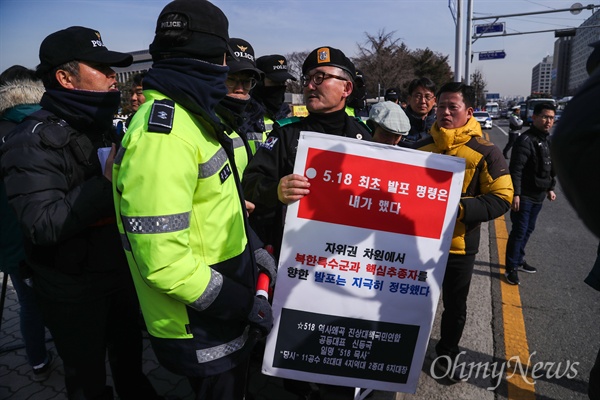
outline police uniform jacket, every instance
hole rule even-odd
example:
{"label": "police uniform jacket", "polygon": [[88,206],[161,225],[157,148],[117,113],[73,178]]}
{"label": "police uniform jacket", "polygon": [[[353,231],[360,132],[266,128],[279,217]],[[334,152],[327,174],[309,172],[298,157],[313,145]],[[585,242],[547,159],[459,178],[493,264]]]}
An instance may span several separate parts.
{"label": "police uniform jacket", "polygon": [[208,115],[194,114],[155,90],[145,90],[146,102],[141,106],[128,129],[116,158],[113,173],[115,203],[124,245],[145,320],[155,353],[162,365],[178,375],[205,377],[218,374],[233,368],[248,357],[252,344],[248,337],[248,315],[252,306],[257,272],[247,237],[244,205],[237,171],[243,171],[243,164],[239,168],[231,154],[238,149],[241,156],[246,154],[242,140],[233,132],[227,137],[221,125],[213,122]]}
{"label": "police uniform jacket", "polygon": [[532,202],[542,203],[549,190],[554,190],[556,183],[555,174],[552,165],[548,135],[533,126],[518,138],[514,146],[509,167],[514,187],[514,195],[529,198]]}
{"label": "police uniform jacket", "polygon": [[456,129],[447,129],[439,127],[437,122],[432,126],[430,143],[418,148],[422,150],[464,158],[466,162],[465,173],[459,208],[459,215],[454,229],[450,253],[455,254],[476,254],[479,246],[480,228],[480,223],[497,218],[508,211],[512,202],[513,188],[506,162],[500,150],[492,143],[483,138],[480,125],[473,116],[464,126]]}

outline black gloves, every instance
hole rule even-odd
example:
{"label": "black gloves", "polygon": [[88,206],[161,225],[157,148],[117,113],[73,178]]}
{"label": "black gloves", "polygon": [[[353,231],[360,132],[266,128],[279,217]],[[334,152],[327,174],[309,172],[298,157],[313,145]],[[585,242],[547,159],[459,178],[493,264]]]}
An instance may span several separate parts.
{"label": "black gloves", "polygon": [[273,288],[275,284],[277,275],[277,266],[273,257],[268,251],[262,248],[260,248],[254,251],[255,258],[260,272],[263,272],[269,276],[270,280],[270,287]]}
{"label": "black gloves", "polygon": [[268,300],[260,296],[254,297],[254,301],[252,309],[248,316],[248,320],[252,328],[257,328],[263,337],[268,335],[271,330],[273,326],[273,316],[271,306]]}

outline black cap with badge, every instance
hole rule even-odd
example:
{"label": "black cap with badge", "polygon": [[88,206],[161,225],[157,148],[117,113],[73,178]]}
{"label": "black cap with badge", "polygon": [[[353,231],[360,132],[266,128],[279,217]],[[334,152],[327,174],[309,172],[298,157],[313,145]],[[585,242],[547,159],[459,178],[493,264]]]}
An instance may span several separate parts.
{"label": "black cap with badge", "polygon": [[322,66],[331,66],[340,68],[349,73],[353,80],[356,74],[354,64],[345,55],[341,50],[332,47],[324,46],[326,47],[321,47],[314,50],[308,55],[302,66],[302,74],[305,75],[313,69]]}
{"label": "black cap with badge", "polygon": [[276,54],[271,55],[267,55],[259,57],[256,61],[257,67],[265,73],[266,78],[278,83],[284,82],[288,79],[296,80],[298,79],[288,72],[288,66],[286,58],[284,56]]}
{"label": "black cap with badge", "polygon": [[237,60],[230,56],[227,57],[227,64],[229,67],[229,74],[245,71],[253,73],[258,81],[262,80],[264,73],[256,67],[254,51],[252,46],[245,40],[238,38],[231,38],[229,41],[229,45],[232,49],[237,59]]}
{"label": "black cap with badge", "polygon": [[[208,1],[204,0],[175,0],[165,6],[158,17],[154,41],[150,44],[149,49],[154,61],[166,58],[187,57],[192,57],[217,64],[222,64],[224,54],[229,53],[234,59],[238,59],[229,45],[228,20],[224,13],[217,7]],[[173,37],[173,33],[177,33],[178,31],[182,34],[178,37]]]}
{"label": "black cap with badge", "polygon": [[132,64],[133,58],[130,54],[112,51],[109,51],[103,43],[100,33],[94,29],[78,26],[73,26],[62,30],[58,31],[51,34],[44,39],[40,47],[39,53],[40,63],[37,68],[36,73],[40,77],[57,67],[71,61],[80,61],[97,63],[110,66],[125,67]]}

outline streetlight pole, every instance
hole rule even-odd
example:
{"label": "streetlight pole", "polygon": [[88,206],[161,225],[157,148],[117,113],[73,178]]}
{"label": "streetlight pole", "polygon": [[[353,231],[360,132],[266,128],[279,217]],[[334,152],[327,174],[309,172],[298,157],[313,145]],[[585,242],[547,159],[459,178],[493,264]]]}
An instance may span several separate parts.
{"label": "streetlight pole", "polygon": [[[478,36],[471,37],[471,29],[474,21],[479,20],[487,20],[492,19],[496,21],[501,18],[506,18],[531,15],[535,15],[562,12],[570,12],[575,15],[576,15],[583,10],[594,10],[600,7],[600,5],[590,4],[584,6],[576,3],[570,8],[540,11],[520,13],[493,16],[473,17],[473,0],[468,0],[467,32],[465,57],[466,61],[465,69],[466,81],[468,84],[470,71],[469,70],[472,52],[470,45],[480,38],[486,38],[506,36],[520,35],[537,33],[552,32],[570,31],[573,29],[565,30],[559,30],[553,29],[536,31],[512,33],[508,33],[504,32],[500,34],[495,34],[483,36],[483,32]],[[457,41],[458,39],[458,17],[457,19]],[[588,26],[586,27],[572,28],[575,29],[579,29],[593,26]]]}
{"label": "streetlight pole", "polygon": [[456,25],[455,48],[455,58],[454,81],[457,82],[462,82],[462,77],[461,77],[463,53],[462,51],[463,37],[463,19],[462,15],[463,9],[463,0],[456,0]]}
{"label": "streetlight pole", "polygon": [[471,39],[472,24],[473,16],[473,0],[468,0],[467,13],[466,41],[465,62],[465,80],[464,80],[467,85],[470,84],[470,71],[471,55],[472,53],[471,48],[472,44]]}

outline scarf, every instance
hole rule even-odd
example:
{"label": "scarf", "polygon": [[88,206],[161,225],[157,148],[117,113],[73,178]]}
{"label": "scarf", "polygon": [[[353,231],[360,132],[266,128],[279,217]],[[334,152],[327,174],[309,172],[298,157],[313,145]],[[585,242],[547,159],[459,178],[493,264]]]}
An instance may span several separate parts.
{"label": "scarf", "polygon": [[209,63],[199,60],[183,58],[172,58],[155,62],[143,80],[143,89],[154,89],[165,95],[192,113],[199,115],[207,115],[216,123],[221,123],[215,112],[215,108],[228,92],[225,83],[228,67]]}
{"label": "scarf", "polygon": [[48,110],[64,120],[75,129],[83,131],[88,130],[95,132],[100,132],[111,129],[114,116],[118,109],[120,102],[120,92],[116,91],[98,92],[94,91],[63,89],[48,89],[41,99],[40,104],[43,108]]}
{"label": "scarf", "polygon": [[[281,117],[282,103],[284,105],[286,86],[264,86],[261,82],[252,90],[252,96],[264,105],[267,113],[271,119],[275,120],[287,117],[287,113]],[[288,111],[290,108],[285,105]]]}

